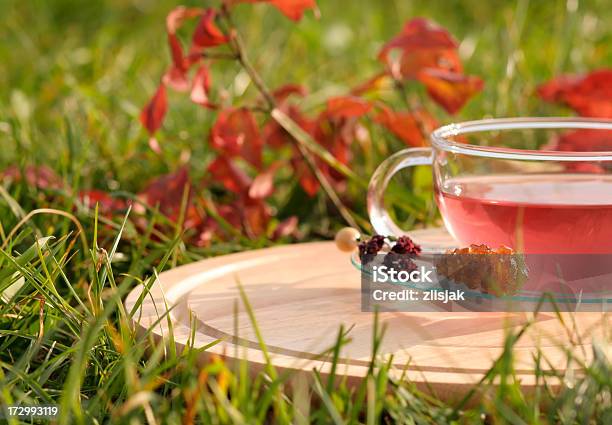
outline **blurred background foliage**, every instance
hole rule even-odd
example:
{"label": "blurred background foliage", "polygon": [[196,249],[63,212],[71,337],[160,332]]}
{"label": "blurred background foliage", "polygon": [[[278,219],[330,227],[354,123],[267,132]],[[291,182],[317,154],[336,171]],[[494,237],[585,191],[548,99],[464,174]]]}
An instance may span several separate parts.
{"label": "blurred background foliage", "polygon": [[[59,0],[1,1],[0,44],[0,169],[12,164],[48,164],[66,178],[72,187],[137,192],[149,178],[172,171],[188,157],[193,179],[202,177],[211,158],[206,141],[216,113],[193,105],[185,95],[169,92],[170,109],[158,138],[164,155],[156,155],[147,145],[148,136],[137,120],[141,109],[153,93],[171,57],[166,44],[165,15],[180,2],[164,0],[102,0],[80,1]],[[309,12],[297,23],[287,19],[267,4],[241,4],[235,7],[235,19],[245,38],[251,59],[271,88],[288,83],[305,84],[311,94],[301,102],[302,109],[316,114],[329,96],[341,94],[383,69],[376,57],[381,45],[400,31],[406,20],[421,15],[444,26],[460,41],[459,51],[467,73],[483,77],[486,88],[453,117],[443,114],[437,106],[427,104],[443,124],[455,120],[524,115],[558,115],[570,112],[542,102],[533,94],[537,84],[564,73],[579,73],[612,64],[611,34],[612,10],[606,0],[510,1],[398,1],[342,1],[318,0],[319,13]],[[228,104],[254,98],[257,94],[245,73],[235,63],[219,62],[213,67],[213,85]],[[367,180],[380,159],[404,146],[389,135],[373,129],[370,137],[380,156],[363,155],[350,165]],[[358,205],[352,207],[364,216],[364,194],[352,193]],[[214,1],[183,1],[188,5],[219,5]],[[193,25],[185,25],[180,35],[188,37]],[[402,105],[391,92],[386,101]]]}

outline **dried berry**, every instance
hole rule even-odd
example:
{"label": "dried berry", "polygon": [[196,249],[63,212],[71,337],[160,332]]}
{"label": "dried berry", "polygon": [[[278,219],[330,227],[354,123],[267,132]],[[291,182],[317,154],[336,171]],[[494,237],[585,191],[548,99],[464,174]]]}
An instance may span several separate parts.
{"label": "dried berry", "polygon": [[412,257],[415,257],[419,255],[421,251],[421,247],[413,242],[414,241],[407,236],[400,236],[396,241],[394,245],[391,249],[392,252],[399,254],[406,254]]}
{"label": "dried berry", "polygon": [[381,235],[374,235],[370,240],[370,242],[378,248],[378,251],[382,249],[384,245],[385,241],[385,237]]}
{"label": "dried berry", "polygon": [[521,254],[517,254],[510,248],[502,246],[494,250],[485,245],[471,245],[466,248],[450,250],[445,254],[434,256],[434,263],[438,275],[443,276],[459,284],[464,284],[469,288],[498,296],[515,294],[524,284],[528,276],[528,270]]}
{"label": "dried berry", "polygon": [[360,260],[363,265],[365,265],[372,261],[380,250],[383,248],[385,239],[384,236],[378,235],[374,235],[368,240],[362,242],[358,245],[359,253]]}
{"label": "dried berry", "polygon": [[391,251],[385,255],[384,261],[384,265],[390,268],[392,268],[398,271],[403,271],[410,272],[417,269],[417,266],[412,259],[413,257],[407,254],[402,254]]}

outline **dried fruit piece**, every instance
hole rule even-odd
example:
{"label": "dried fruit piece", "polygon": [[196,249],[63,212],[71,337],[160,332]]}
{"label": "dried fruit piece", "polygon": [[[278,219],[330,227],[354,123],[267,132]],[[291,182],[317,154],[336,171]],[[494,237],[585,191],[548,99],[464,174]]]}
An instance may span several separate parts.
{"label": "dried fruit piece", "polygon": [[383,261],[384,265],[397,271],[403,271],[410,272],[417,269],[417,265],[414,263],[413,258],[410,254],[404,253],[399,253],[392,251],[388,252]]}
{"label": "dried fruit piece", "polygon": [[359,255],[362,265],[365,265],[372,261],[380,250],[382,249],[384,245],[385,237],[381,235],[374,235],[369,240],[361,242],[358,246],[359,251]]}
{"label": "dried fruit piece", "polygon": [[407,236],[400,236],[396,241],[394,245],[391,249],[391,252],[399,254],[405,254],[413,258],[417,256],[421,253],[421,248],[419,245],[415,244],[413,240]]}
{"label": "dried fruit piece", "polygon": [[[395,242],[389,251],[385,256],[383,262],[387,267],[392,268],[398,271],[411,271],[415,270],[417,266],[413,261],[421,252],[421,247],[415,243],[407,236],[401,236],[395,240]],[[375,235],[368,240],[362,242],[358,245],[359,251],[359,255],[362,265],[366,265],[373,260],[383,247],[385,243],[385,237],[381,235]]]}

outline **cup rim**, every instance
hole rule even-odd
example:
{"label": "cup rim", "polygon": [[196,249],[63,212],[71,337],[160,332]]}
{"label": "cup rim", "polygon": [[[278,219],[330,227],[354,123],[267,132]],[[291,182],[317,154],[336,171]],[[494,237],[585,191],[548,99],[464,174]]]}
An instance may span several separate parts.
{"label": "cup rim", "polygon": [[612,151],[587,152],[557,151],[518,149],[501,147],[483,146],[461,143],[449,139],[449,137],[465,134],[496,130],[547,129],[579,129],[612,130],[612,119],[598,118],[552,117],[527,117],[523,118],[501,118],[477,120],[451,124],[440,127],[432,132],[430,137],[434,147],[448,152],[484,157],[515,160],[568,161],[612,161]]}

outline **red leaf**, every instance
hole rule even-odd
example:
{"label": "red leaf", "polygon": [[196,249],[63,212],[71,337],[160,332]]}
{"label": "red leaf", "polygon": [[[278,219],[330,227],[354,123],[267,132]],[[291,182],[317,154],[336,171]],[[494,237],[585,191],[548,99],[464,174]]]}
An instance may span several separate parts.
{"label": "red leaf", "polygon": [[229,0],[229,4],[240,3],[269,3],[273,5],[283,13],[287,17],[295,21],[299,21],[302,17],[305,10],[316,8],[316,0]]}
{"label": "red leaf", "polygon": [[221,183],[229,191],[242,195],[248,191],[252,184],[251,178],[245,173],[234,163],[230,160],[222,156],[218,156],[208,167],[208,171],[211,175],[213,180]]}
{"label": "red leaf", "polygon": [[160,127],[167,111],[167,97],[165,85],[161,83],[156,92],[142,111],[140,116],[140,120],[143,125],[152,136]]}
{"label": "red leaf", "polygon": [[241,209],[243,217],[243,222],[246,233],[251,237],[258,237],[266,234],[266,232],[271,215],[270,208],[263,201],[247,199],[244,202]]}
{"label": "red leaf", "polygon": [[251,185],[248,192],[248,196],[253,199],[262,199],[266,198],[272,194],[274,189],[274,177],[276,172],[281,164],[278,162],[274,163],[265,171],[256,176]]}
{"label": "red leaf", "polygon": [[190,19],[202,15],[205,9],[199,8],[188,8],[184,6],[178,6],[169,13],[166,18],[166,28],[168,34],[176,34],[176,33],[186,19]]}
{"label": "red leaf", "polygon": [[289,96],[293,95],[304,96],[307,94],[307,90],[304,86],[297,84],[287,84],[280,87],[273,91],[272,95],[278,103],[283,103]]}
{"label": "red leaf", "polygon": [[[415,18],[406,23],[401,33],[385,44],[379,53],[378,58],[389,66],[393,75],[397,77],[410,78],[416,78],[417,72],[426,67],[443,69],[455,72],[462,72],[462,67],[456,51],[457,43],[448,31],[423,18]],[[401,50],[399,61],[390,58],[389,53],[395,49]]]}
{"label": "red leaf", "polygon": [[399,62],[399,69],[394,69],[395,75],[399,74],[403,78],[416,79],[421,70],[427,68],[433,68],[458,73],[463,73],[463,68],[456,49],[422,49],[414,51],[404,51]]}
{"label": "red leaf", "polygon": [[[357,136],[359,125],[358,118],[371,109],[372,104],[357,97],[347,96],[328,100],[327,109],[320,113],[316,121],[312,135],[317,142],[324,147],[337,159],[345,165],[349,163],[351,158],[351,152],[350,147],[353,141]],[[339,183],[345,180],[345,176],[334,169],[320,166],[333,179],[332,183]]]}
{"label": "red leaf", "polygon": [[541,85],[537,89],[538,95],[544,100],[548,102],[559,102],[563,100],[563,96],[570,88],[574,88],[582,79],[578,76],[561,76]]}
{"label": "red leaf", "polygon": [[372,108],[372,104],[365,100],[355,96],[344,96],[342,97],[338,97],[332,98],[327,101],[327,108],[326,113],[328,117],[335,118],[344,118],[359,117],[367,113]]}
{"label": "red leaf", "polygon": [[217,213],[226,221],[230,224],[236,229],[241,229],[242,227],[241,207],[234,202],[234,203],[223,205],[218,206]]}
{"label": "red leaf", "polygon": [[186,71],[180,69],[175,66],[171,66],[162,77],[162,82],[166,85],[177,91],[182,92],[189,90],[190,84]]}
{"label": "red leaf", "polygon": [[52,169],[44,165],[40,166],[29,165],[24,168],[24,172],[22,175],[22,170],[14,165],[5,169],[0,175],[4,181],[5,178],[16,182],[20,181],[24,178],[23,174],[25,174],[25,181],[29,186],[41,189],[60,189],[64,186],[61,177],[56,174]]}
{"label": "red leaf", "polygon": [[429,96],[451,114],[455,113],[476,93],[482,90],[484,82],[478,77],[472,76],[467,76],[437,69],[427,68],[419,72],[418,79],[426,86]]}
{"label": "red leaf", "polygon": [[213,105],[209,102],[208,95],[210,88],[211,83],[209,70],[205,65],[201,65],[194,76],[192,86],[190,98],[195,103],[205,107],[212,107]]}
{"label": "red leaf", "polygon": [[319,182],[306,163],[301,157],[297,156],[292,159],[292,165],[296,175],[298,178],[300,185],[308,196],[312,197],[316,195],[320,187]]}
{"label": "red leaf", "polygon": [[172,56],[173,64],[169,70],[165,74],[163,78],[163,82],[172,88],[178,91],[186,91],[190,88],[186,74],[188,69],[194,61],[192,58],[185,58],[182,46],[176,34],[177,31],[186,19],[190,19],[202,15],[204,9],[198,8],[187,8],[183,6],[179,6],[171,11],[167,16],[166,21],[166,27],[168,38],[168,42]]}
{"label": "red leaf", "polygon": [[[555,138],[545,145],[541,147],[541,150],[573,152],[608,152],[612,151],[612,132],[604,130],[586,129],[581,129],[565,133]],[[580,173],[593,173],[600,174],[606,172],[603,163],[583,162],[567,162],[565,166],[566,171]]]}
{"label": "red leaf", "polygon": [[385,108],[374,119],[384,126],[407,145],[417,147],[427,145],[427,135],[437,127],[437,123],[433,117],[424,110],[418,110],[414,112],[408,112],[406,111],[398,112]]}
{"label": "red leaf", "polygon": [[612,131],[589,129],[581,129],[575,131],[564,133],[550,146],[545,147],[544,149],[550,150],[576,152],[605,152],[612,151]]}
{"label": "red leaf", "polygon": [[217,12],[213,9],[210,8],[205,10],[193,34],[191,52],[194,53],[200,53],[204,48],[211,47],[227,43],[230,39],[216,26],[215,19]]}
{"label": "red leaf", "polygon": [[[186,167],[181,167],[176,172],[160,176],[150,181],[145,188],[139,195],[143,202],[152,207],[159,206],[160,211],[174,221],[178,219],[182,203],[185,190],[189,191],[188,197],[191,198],[191,186],[189,174]],[[189,206],[190,200],[187,201]]]}
{"label": "red leaf", "polygon": [[406,23],[401,33],[392,39],[384,45],[379,54],[380,59],[385,57],[391,49],[398,48],[405,50],[428,49],[453,49],[458,47],[457,43],[449,32],[443,28],[423,18],[414,18]]}
{"label": "red leaf", "polygon": [[93,189],[79,192],[78,197],[81,203],[82,203],[89,208],[94,209],[97,203],[99,210],[99,212],[105,215],[109,215],[117,212],[124,211],[127,207],[127,203],[124,199],[114,198],[109,193],[99,190]]}
{"label": "red leaf", "polygon": [[386,72],[382,72],[372,77],[363,83],[355,87],[351,90],[351,94],[355,96],[360,96],[369,92],[379,90],[384,87],[388,85],[389,81],[389,77]]}
{"label": "red leaf", "polygon": [[299,21],[302,17],[305,10],[312,9],[316,9],[316,4],[315,0],[272,0],[269,2],[276,7],[286,16],[290,19],[295,21]]}
{"label": "red leaf", "polygon": [[263,143],[257,124],[251,112],[245,108],[230,108],[220,112],[215,123],[210,132],[210,143],[216,150],[229,157],[233,157],[240,156],[258,168],[261,168],[261,158]]}
{"label": "red leaf", "polygon": [[575,173],[590,174],[604,174],[607,172],[602,165],[594,163],[588,162],[568,162],[565,166],[565,171]]}
{"label": "red leaf", "polygon": [[287,237],[295,234],[297,229],[298,224],[298,220],[296,216],[291,216],[286,219],[282,221],[278,224],[274,230],[272,237],[273,241],[283,237]]}
{"label": "red leaf", "polygon": [[544,101],[565,103],[579,114],[583,116],[608,118],[612,118],[612,69],[600,69],[592,72],[584,76],[561,76],[543,85],[538,88],[538,93]]}

